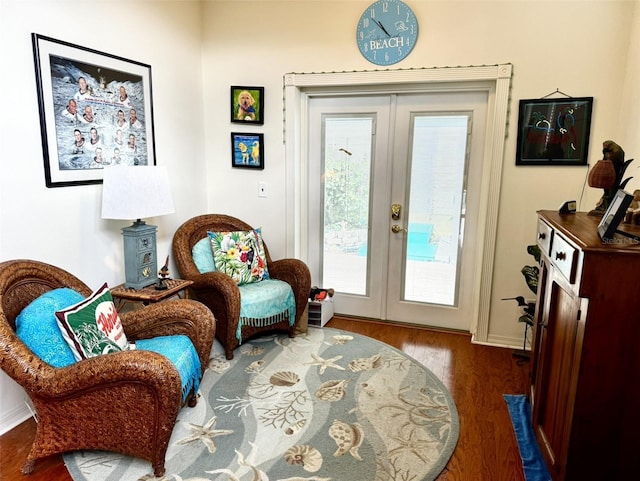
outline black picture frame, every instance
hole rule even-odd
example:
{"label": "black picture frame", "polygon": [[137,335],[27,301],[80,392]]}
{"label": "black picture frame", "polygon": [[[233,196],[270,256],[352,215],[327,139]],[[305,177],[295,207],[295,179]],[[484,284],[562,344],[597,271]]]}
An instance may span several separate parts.
{"label": "black picture frame", "polygon": [[565,166],[569,165],[582,166],[587,165],[591,120],[593,105],[593,97],[583,97],[575,98],[571,97],[560,99],[523,99],[519,101],[518,129],[516,157],[516,166]]}
{"label": "black picture frame", "polygon": [[[603,241],[609,241],[613,239],[615,233],[627,234],[618,230],[618,226],[622,221],[633,199],[634,196],[621,189],[619,189],[614,196],[608,208],[604,214],[598,226],[598,233]],[[631,235],[630,235],[630,237],[636,237]]]}
{"label": "black picture frame", "polygon": [[264,125],[264,87],[254,86],[231,86],[230,91],[230,121],[234,123],[256,124],[260,125]]}
{"label": "black picture frame", "polygon": [[46,187],[59,187],[102,183],[102,166],[113,164],[136,165],[156,165],[151,76],[151,67],[146,64],[71,43],[32,33],[32,39],[35,69]]}
{"label": "black picture frame", "polygon": [[231,151],[232,155],[231,159],[232,167],[236,168],[255,169],[261,170],[264,169],[264,137],[262,133],[231,132]]}

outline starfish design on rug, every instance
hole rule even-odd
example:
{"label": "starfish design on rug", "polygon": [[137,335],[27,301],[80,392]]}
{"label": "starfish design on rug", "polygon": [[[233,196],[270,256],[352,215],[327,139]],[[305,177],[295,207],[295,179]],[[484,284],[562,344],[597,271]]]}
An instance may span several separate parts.
{"label": "starfish design on rug", "polygon": [[340,355],[329,359],[324,359],[312,352],[311,355],[315,361],[304,363],[310,365],[319,365],[319,374],[323,374],[327,368],[331,367],[340,370],[344,370],[346,369],[334,363],[344,357]]}
{"label": "starfish design on rug", "polygon": [[218,418],[214,416],[205,424],[201,426],[189,423],[188,424],[192,432],[192,435],[177,442],[178,445],[183,445],[200,440],[207,446],[209,452],[213,454],[217,450],[214,440],[215,437],[234,433],[234,430],[228,430],[214,429]]}
{"label": "starfish design on rug", "polygon": [[390,458],[394,456],[399,455],[404,452],[411,453],[417,457],[425,463],[429,463],[429,457],[423,455],[430,450],[438,449],[439,444],[436,440],[421,439],[418,437],[416,429],[412,429],[408,437],[403,436],[403,434],[399,432],[399,436],[389,435],[390,438],[398,442],[399,446],[393,449],[388,452]]}

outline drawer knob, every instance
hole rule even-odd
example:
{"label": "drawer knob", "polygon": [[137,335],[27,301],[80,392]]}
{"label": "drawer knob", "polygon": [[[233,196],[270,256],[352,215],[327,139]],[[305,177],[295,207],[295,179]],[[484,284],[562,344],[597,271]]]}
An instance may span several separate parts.
{"label": "drawer knob", "polygon": [[539,233],[538,237],[540,240],[544,240],[546,238],[546,234],[544,233]]}
{"label": "drawer knob", "polygon": [[561,251],[557,252],[556,251],[555,259],[558,260],[562,260],[560,261],[566,260],[567,257],[565,252],[559,252]]}

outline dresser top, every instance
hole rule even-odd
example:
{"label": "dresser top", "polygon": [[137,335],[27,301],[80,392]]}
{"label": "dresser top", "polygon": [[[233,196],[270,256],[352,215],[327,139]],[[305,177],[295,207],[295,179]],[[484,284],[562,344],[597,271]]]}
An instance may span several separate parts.
{"label": "dresser top", "polygon": [[[599,216],[591,216],[584,212],[580,212],[569,214],[560,214],[556,211],[546,210],[538,211],[539,216],[545,221],[561,233],[569,240],[585,251],[600,251],[607,252],[609,251],[618,253],[627,252],[636,254],[640,254],[640,241],[634,239],[617,233],[615,234],[613,239],[605,242],[600,237],[598,231],[598,225],[603,217]],[[640,226],[629,224],[621,223],[617,229],[640,237]]]}

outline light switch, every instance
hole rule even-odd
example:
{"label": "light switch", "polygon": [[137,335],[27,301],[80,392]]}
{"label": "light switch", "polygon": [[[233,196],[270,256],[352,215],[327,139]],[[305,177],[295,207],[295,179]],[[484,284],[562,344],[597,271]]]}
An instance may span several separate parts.
{"label": "light switch", "polygon": [[258,196],[261,197],[267,197],[267,183],[263,182],[259,182],[259,187]]}

